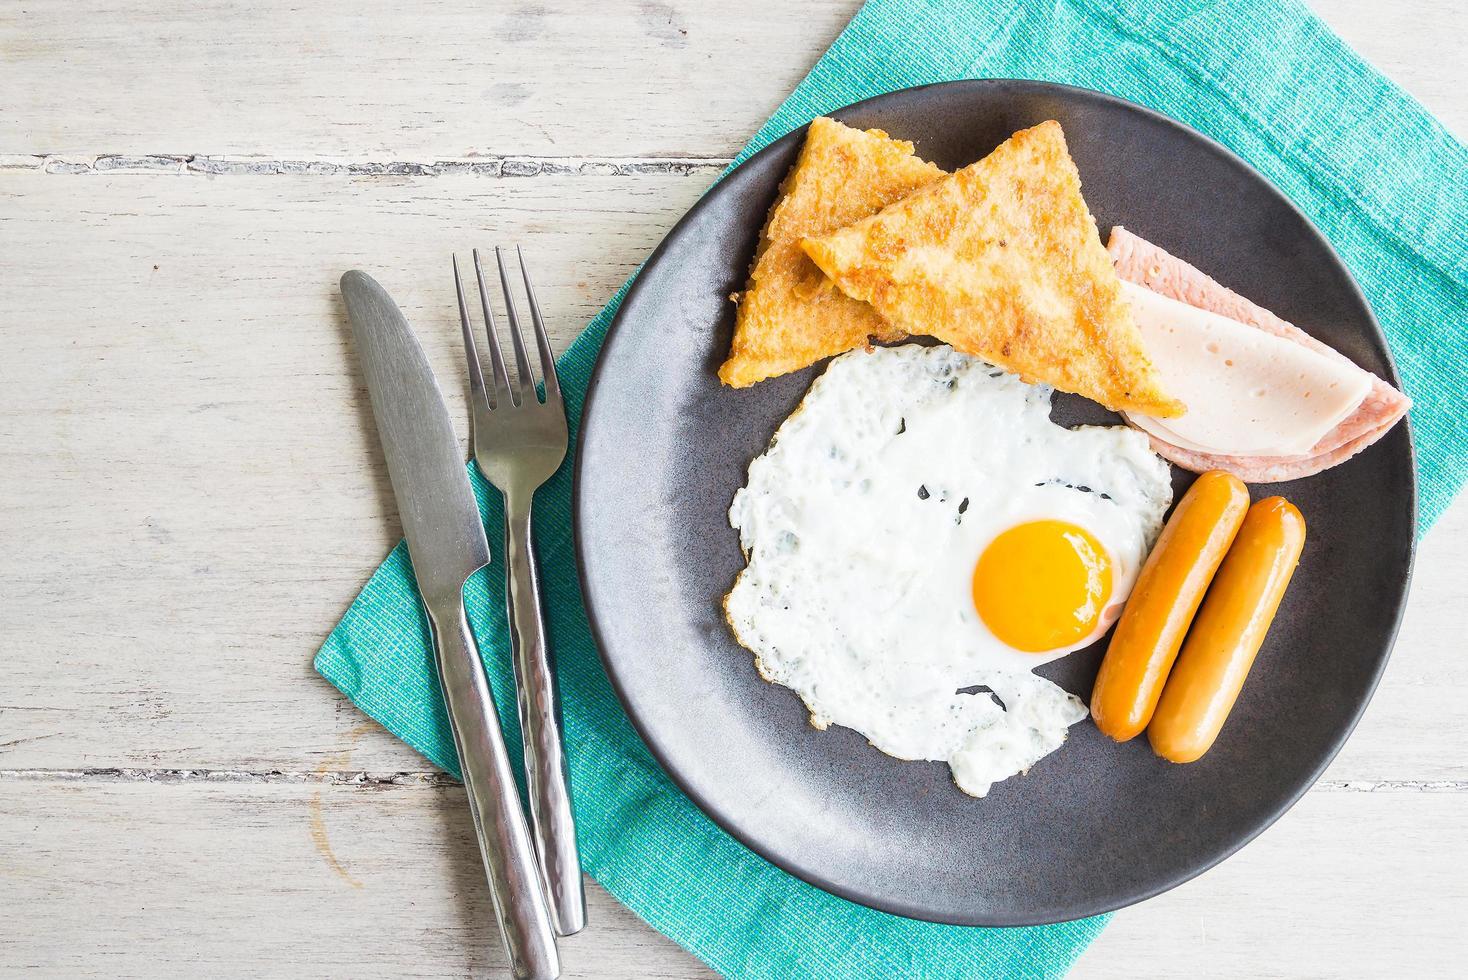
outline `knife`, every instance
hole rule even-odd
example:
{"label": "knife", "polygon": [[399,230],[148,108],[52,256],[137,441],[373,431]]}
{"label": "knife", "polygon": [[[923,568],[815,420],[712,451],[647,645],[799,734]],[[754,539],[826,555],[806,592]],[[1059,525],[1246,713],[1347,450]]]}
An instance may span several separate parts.
{"label": "knife", "polygon": [[561,972],[547,902],[540,886],[536,861],[498,720],[495,704],[466,615],[462,591],[469,576],[490,563],[489,549],[460,445],[433,373],[405,318],[385,290],[364,272],[350,271],[341,278],[341,288],[364,373],[417,584],[430,626],[439,679],[499,924],[515,978],[551,980]]}

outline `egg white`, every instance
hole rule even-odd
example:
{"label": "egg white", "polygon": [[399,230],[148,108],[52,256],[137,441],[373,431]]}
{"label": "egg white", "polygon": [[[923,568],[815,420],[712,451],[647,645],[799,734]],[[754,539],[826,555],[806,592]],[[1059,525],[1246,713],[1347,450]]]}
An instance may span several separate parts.
{"label": "egg white", "polygon": [[[799,693],[818,729],[836,723],[862,732],[877,749],[899,758],[947,761],[961,790],[982,797],[994,782],[1024,770],[1063,743],[1068,727],[1087,716],[1082,701],[1029,670],[1101,638],[1125,600],[1171,501],[1170,471],[1139,432],[1120,426],[1065,429],[1049,421],[1050,391],[946,347],[906,346],[853,351],[834,360],[749,469],[748,483],[736,493],[729,513],[748,562],[726,600],[726,616],[739,641],[753,652],[762,677]],[[971,598],[974,565],[990,540],[1014,525],[1041,518],[1065,520],[1084,527],[1102,543],[1112,563],[1113,586],[1107,613],[1092,635],[1071,646],[1039,655],[1011,649],[986,629]]]}

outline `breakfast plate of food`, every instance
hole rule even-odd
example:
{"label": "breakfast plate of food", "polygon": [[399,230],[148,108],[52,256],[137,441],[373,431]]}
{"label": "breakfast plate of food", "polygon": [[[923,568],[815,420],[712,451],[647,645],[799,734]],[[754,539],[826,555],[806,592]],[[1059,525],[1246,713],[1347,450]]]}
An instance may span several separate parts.
{"label": "breakfast plate of food", "polygon": [[1317,780],[1356,724],[1386,664],[1407,591],[1413,551],[1415,480],[1405,397],[1371,309],[1325,240],[1281,193],[1231,153],[1177,122],[1103,94],[1032,81],[968,81],[894,92],[824,116],[751,156],[710,191],[668,235],[627,294],[601,354],[582,418],[576,474],[576,532],[587,613],[613,685],[657,761],[711,818],[760,855],[817,887],[890,913],[962,925],[1028,925],[1095,915],[1159,893],[1216,864],[1271,824]]}

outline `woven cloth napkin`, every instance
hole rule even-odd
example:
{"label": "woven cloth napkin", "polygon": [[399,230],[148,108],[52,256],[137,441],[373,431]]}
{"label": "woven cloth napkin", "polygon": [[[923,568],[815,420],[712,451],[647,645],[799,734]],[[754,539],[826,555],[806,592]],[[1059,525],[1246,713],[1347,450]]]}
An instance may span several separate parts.
{"label": "woven cloth napkin", "polygon": [[[1468,471],[1468,443],[1462,418],[1468,358],[1468,152],[1421,107],[1362,60],[1294,0],[966,0],[871,0],[741,154],[741,159],[816,115],[896,88],[947,80],[990,77],[1043,79],[1106,91],[1179,119],[1231,148],[1282,189],[1322,229],[1353,271],[1385,329],[1415,408],[1411,415],[1420,469],[1423,530],[1446,508]],[[537,525],[551,640],[558,655],[572,783],[585,867],[613,896],[723,974],[736,977],[1050,977],[1062,975],[1104,925],[1105,917],[1045,927],[1006,929],[944,927],[886,915],[837,899],[778,870],[726,835],[673,786],[635,734],[605,678],[582,609],[571,536],[570,463],[540,492]],[[404,544],[399,544],[375,573],[315,658],[317,670],[371,716],[443,769],[458,773]],[[502,564],[495,563],[466,588],[469,615],[483,646],[513,759],[521,754],[506,643]],[[620,291],[558,362],[574,439],[589,374],[621,297]],[[500,499],[474,475],[488,526],[500,527]]]}

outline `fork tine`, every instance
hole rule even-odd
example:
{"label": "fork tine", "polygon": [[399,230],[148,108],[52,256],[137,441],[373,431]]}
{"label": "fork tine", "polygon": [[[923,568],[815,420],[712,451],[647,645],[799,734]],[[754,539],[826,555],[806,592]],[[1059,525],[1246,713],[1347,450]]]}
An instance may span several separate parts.
{"label": "fork tine", "polygon": [[453,258],[454,277],[461,320],[461,325],[472,398],[487,405],[488,401],[480,360],[467,307],[461,276],[456,254]]}
{"label": "fork tine", "polygon": [[506,307],[512,342],[515,354],[520,387],[521,403],[523,404],[527,393],[533,399],[535,381],[531,373],[526,350],[509,279],[505,267],[501,248],[496,247],[495,251]]}
{"label": "fork tine", "polygon": [[489,303],[487,290],[478,250],[473,248],[472,253],[481,304],[485,319],[495,383],[495,396],[493,407],[498,407],[504,402],[514,404],[508,377],[500,346],[496,321]]}
{"label": "fork tine", "polygon": [[561,397],[554,357],[522,250],[516,245],[516,250],[524,284],[540,357],[541,374],[543,379],[548,403],[560,401]]}

